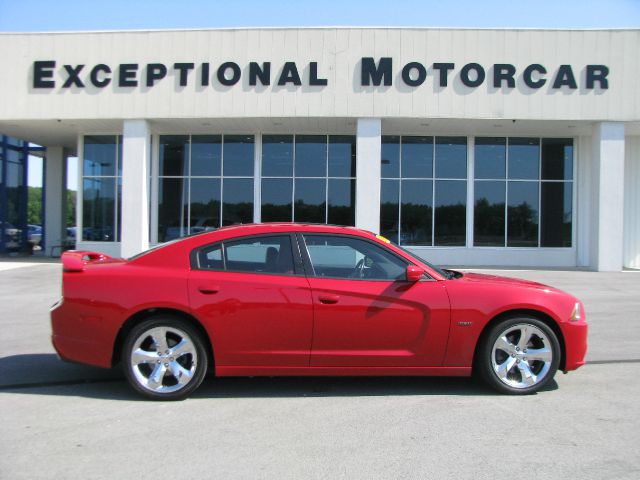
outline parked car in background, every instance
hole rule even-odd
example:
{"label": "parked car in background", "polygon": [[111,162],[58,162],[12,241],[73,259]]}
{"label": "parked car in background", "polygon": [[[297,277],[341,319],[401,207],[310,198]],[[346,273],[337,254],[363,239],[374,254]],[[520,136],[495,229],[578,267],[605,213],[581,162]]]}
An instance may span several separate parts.
{"label": "parked car in background", "polygon": [[69,251],[63,254],[63,297],[51,310],[53,345],[63,359],[109,368],[120,364],[132,388],[148,398],[173,400],[186,397],[198,387],[209,370],[220,376],[341,375],[435,375],[468,376],[475,372],[500,393],[525,394],[537,392],[552,380],[557,370],[572,371],[585,363],[587,328],[583,303],[568,293],[536,282],[437,268],[380,236],[354,228],[283,223],[225,227],[164,244],[129,259],[116,259],[97,252]]}
{"label": "parked car in background", "polygon": [[40,225],[32,225],[27,225],[28,235],[28,240],[35,249],[39,248],[41,243],[43,230]]}

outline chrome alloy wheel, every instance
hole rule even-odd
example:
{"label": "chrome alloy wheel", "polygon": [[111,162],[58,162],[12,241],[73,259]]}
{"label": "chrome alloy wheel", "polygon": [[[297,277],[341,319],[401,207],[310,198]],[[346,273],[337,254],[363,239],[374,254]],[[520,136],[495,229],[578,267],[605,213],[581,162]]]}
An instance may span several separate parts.
{"label": "chrome alloy wheel", "polygon": [[515,389],[526,389],[538,384],[543,381],[549,372],[553,361],[553,351],[550,339],[539,327],[530,324],[518,323],[510,326],[499,335],[493,345],[491,353],[491,365],[495,374],[502,383]]}
{"label": "chrome alloy wheel", "polygon": [[172,393],[180,390],[188,385],[193,378],[198,364],[198,356],[195,344],[186,332],[178,328],[166,326],[158,326],[145,331],[135,339],[129,359],[131,370],[135,379],[141,387],[155,393]]}

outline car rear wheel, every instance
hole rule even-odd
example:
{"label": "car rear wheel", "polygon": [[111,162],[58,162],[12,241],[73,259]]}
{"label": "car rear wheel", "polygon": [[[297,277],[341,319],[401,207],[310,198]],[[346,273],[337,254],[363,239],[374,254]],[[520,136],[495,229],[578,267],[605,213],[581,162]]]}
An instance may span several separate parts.
{"label": "car rear wheel", "polygon": [[560,347],[557,337],[551,328],[541,321],[533,317],[519,316],[504,320],[493,326],[483,340],[478,352],[477,365],[480,374],[487,384],[502,393],[515,394],[530,394],[538,391],[552,380],[558,368],[560,359]]}
{"label": "car rear wheel", "polygon": [[207,370],[207,354],[201,335],[188,323],[176,317],[164,316],[146,320],[133,328],[126,338],[122,352],[122,362],[126,378],[134,390],[150,399],[159,400],[177,400],[185,398],[197,388],[203,380]]}

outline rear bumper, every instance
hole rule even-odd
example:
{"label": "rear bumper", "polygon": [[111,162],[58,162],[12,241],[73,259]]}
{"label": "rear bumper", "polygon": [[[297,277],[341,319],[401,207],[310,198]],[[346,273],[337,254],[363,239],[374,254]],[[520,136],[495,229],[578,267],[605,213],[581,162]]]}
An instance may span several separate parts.
{"label": "rear bumper", "polygon": [[94,317],[85,317],[78,315],[65,302],[60,301],[51,308],[50,312],[52,331],[52,343],[57,353],[63,360],[107,368],[112,367],[112,348],[113,342],[109,335],[104,335],[104,329],[100,327],[101,319]]}
{"label": "rear bumper", "polygon": [[568,322],[561,324],[565,343],[565,363],[564,372],[575,370],[586,363],[585,359],[587,350],[588,324],[584,321]]}

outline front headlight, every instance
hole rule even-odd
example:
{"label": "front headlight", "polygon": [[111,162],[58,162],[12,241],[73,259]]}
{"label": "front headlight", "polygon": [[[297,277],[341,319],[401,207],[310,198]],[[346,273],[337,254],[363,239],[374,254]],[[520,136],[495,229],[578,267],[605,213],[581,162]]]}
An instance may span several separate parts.
{"label": "front headlight", "polygon": [[576,302],[573,309],[569,319],[569,321],[573,322],[581,320],[581,307],[580,302]]}

